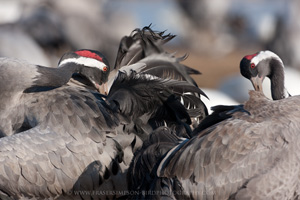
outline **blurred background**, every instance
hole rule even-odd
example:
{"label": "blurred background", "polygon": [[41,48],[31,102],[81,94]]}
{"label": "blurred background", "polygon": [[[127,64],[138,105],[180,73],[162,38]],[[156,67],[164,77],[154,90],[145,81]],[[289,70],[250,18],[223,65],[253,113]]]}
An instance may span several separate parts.
{"label": "blurred background", "polygon": [[[176,56],[190,55],[183,63],[198,70],[203,74],[194,77],[199,85],[211,99],[208,106],[216,104],[231,104],[244,102],[248,97],[248,90],[252,88],[251,84],[239,74],[239,63],[243,56],[267,49],[273,51],[281,57],[286,67],[286,85],[289,92],[294,95],[300,93],[298,85],[300,78],[299,72],[300,66],[300,25],[299,21],[300,1],[295,0],[162,0],[37,0],[0,0],[0,56],[4,56],[20,58],[35,64],[55,67],[63,53],[70,50],[86,48],[99,50],[105,54],[113,66],[121,37],[129,34],[136,28],[141,28],[152,23],[152,29],[178,35],[167,46],[167,51],[176,52]],[[269,92],[269,83],[266,84],[264,91]]]}

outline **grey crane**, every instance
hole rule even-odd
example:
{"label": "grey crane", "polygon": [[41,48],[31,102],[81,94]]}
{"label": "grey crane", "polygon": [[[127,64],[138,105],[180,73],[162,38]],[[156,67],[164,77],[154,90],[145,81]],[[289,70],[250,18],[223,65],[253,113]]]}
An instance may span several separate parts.
{"label": "grey crane", "polygon": [[280,57],[273,52],[268,50],[264,50],[266,51],[261,51],[251,55],[247,55],[241,60],[240,67],[241,74],[246,78],[250,80],[256,90],[262,90],[262,82],[266,76],[271,80],[271,92],[273,100],[277,100],[285,98],[291,96],[285,88],[284,65]]}
{"label": "grey crane", "polygon": [[[65,89],[65,85],[69,81],[73,74],[78,73],[87,80],[95,87],[99,88],[102,83],[107,81],[109,70],[109,64],[100,52],[93,52],[85,50],[81,50],[65,54],[60,61],[58,68],[52,68],[36,65],[32,65],[24,61],[15,59],[5,58],[0,59],[1,71],[0,75],[1,81],[0,94],[1,92],[1,101],[0,106],[1,110],[0,119],[0,132],[1,136],[5,136],[17,133],[31,127],[40,122],[41,122],[49,111],[45,110],[42,111],[36,110],[38,116],[31,117],[32,112],[28,113],[27,109],[37,105],[39,105],[31,101],[38,101],[34,99],[42,97],[46,99],[48,94],[47,92],[58,91]],[[81,55],[83,52],[89,52],[96,57],[86,57],[89,55]],[[56,88],[59,90],[52,90]]]}
{"label": "grey crane", "polygon": [[[153,79],[149,80],[142,75],[120,73],[114,83],[107,97],[103,99],[96,93],[70,86],[64,86],[58,87],[58,83],[50,81],[49,71],[40,73],[35,70],[36,66],[26,65],[17,60],[5,58],[1,65],[1,72],[6,72],[6,79],[0,79],[6,81],[16,76],[11,77],[7,75],[15,75],[18,71],[12,71],[12,66],[19,69],[23,78],[22,82],[10,84],[1,82],[3,92],[6,102],[4,108],[13,108],[9,103],[17,104],[19,118],[28,124],[20,133],[4,137],[0,139],[1,175],[0,188],[1,192],[14,198],[27,197],[47,198],[60,196],[76,190],[94,190],[103,191],[113,183],[107,180],[116,175],[115,179],[120,179],[118,175],[126,169],[123,165],[129,164],[132,153],[142,140],[135,133],[142,129],[140,121],[154,118],[158,110],[160,117],[162,112],[165,116],[165,120],[177,122],[184,119],[188,121],[189,117],[180,101],[172,97],[172,87],[190,87],[186,84],[180,85],[178,81]],[[35,77],[34,81],[24,79],[29,74]],[[123,187],[119,191],[124,192],[126,187],[119,182],[123,179],[115,181]],[[39,87],[45,87],[49,82],[51,87],[41,91]],[[5,87],[14,88],[8,93]],[[18,91],[27,91],[18,95]],[[48,77],[42,76],[46,73]],[[10,66],[9,70],[6,66]]]}
{"label": "grey crane", "polygon": [[[126,172],[134,152],[141,144],[148,132],[158,124],[167,124],[189,130],[184,122],[190,123],[190,118],[185,108],[178,99],[179,94],[193,93],[199,96],[203,93],[199,88],[185,81],[149,77],[149,74],[138,73],[134,71],[120,72],[116,75],[107,96],[85,88],[86,84],[98,89],[107,81],[110,70],[108,62],[100,52],[86,49],[65,54],[60,61],[58,68],[49,68],[30,64],[16,59],[2,58],[0,63],[1,79],[1,104],[0,124],[1,132],[4,137],[0,139],[0,177],[0,192],[1,198],[85,198],[113,198],[127,194]],[[77,87],[68,82],[71,76],[85,83]],[[178,58],[164,62],[178,62]],[[174,58],[168,54],[165,54],[166,58]]]}
{"label": "grey crane", "polygon": [[[300,194],[299,185],[299,147],[300,109],[298,105],[300,101],[299,96],[283,98],[284,86],[279,90],[276,85],[283,85],[282,62],[276,54],[268,51],[263,51],[243,58],[240,65],[242,75],[251,80],[256,91],[249,91],[249,100],[243,105],[226,107],[222,106],[216,107],[214,113],[206,117],[195,131],[197,135],[189,139],[181,140],[168,128],[161,129],[162,134],[157,133],[144,143],[144,148],[137,153],[129,170],[137,180],[133,178],[128,183],[134,185],[131,189],[140,191],[144,189],[144,195],[132,196],[132,199],[150,198],[191,199],[298,199]],[[274,101],[265,97],[261,90],[261,84],[264,78],[268,76],[271,80]],[[137,169],[137,163],[145,166],[144,171]]]}

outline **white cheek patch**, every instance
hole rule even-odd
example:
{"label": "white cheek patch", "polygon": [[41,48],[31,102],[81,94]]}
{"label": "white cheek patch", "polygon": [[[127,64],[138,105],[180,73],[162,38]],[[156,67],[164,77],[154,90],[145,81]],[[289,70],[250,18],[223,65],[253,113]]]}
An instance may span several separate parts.
{"label": "white cheek patch", "polygon": [[267,59],[272,57],[278,60],[282,63],[282,66],[284,66],[282,61],[279,56],[272,52],[267,50],[268,51],[263,51],[259,52],[259,54],[254,57],[253,58],[251,61],[251,63],[255,64],[256,67],[257,65],[257,64],[263,60]]}
{"label": "white cheek patch", "polygon": [[61,66],[66,64],[69,63],[73,63],[86,66],[88,67],[92,67],[97,68],[103,71],[103,68],[107,66],[102,62],[98,60],[91,58],[84,57],[80,57],[78,58],[69,58],[62,61],[60,63],[58,67],[62,67]]}

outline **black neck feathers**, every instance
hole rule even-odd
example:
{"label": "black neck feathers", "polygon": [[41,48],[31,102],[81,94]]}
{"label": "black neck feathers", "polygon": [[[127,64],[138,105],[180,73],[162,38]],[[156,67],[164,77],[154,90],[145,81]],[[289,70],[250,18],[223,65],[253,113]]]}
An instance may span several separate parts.
{"label": "black neck feathers", "polygon": [[284,69],[281,62],[280,61],[276,59],[272,59],[269,64],[270,68],[270,74],[268,77],[270,78],[271,82],[271,88],[272,96],[273,100],[277,100],[285,98],[284,73]]}
{"label": "black neck feathers", "polygon": [[63,66],[58,68],[52,68],[40,66],[37,66],[37,72],[40,74],[34,79],[32,87],[27,89],[25,92],[30,92],[34,91],[35,92],[39,91],[43,91],[59,87],[66,84],[70,79],[72,75],[80,70],[78,65],[74,64],[67,64]]}

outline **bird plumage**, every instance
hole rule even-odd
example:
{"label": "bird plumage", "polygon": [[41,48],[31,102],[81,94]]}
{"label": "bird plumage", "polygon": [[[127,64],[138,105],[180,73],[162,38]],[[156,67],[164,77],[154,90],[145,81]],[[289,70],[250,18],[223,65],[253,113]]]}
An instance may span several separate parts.
{"label": "bird plumage", "polygon": [[167,198],[174,199],[181,196],[179,195],[180,190],[180,184],[176,178],[177,177],[171,178],[160,177],[156,175],[156,171],[159,163],[168,152],[171,149],[175,146],[179,144],[186,138],[182,138],[178,137],[178,133],[170,128],[162,126],[153,131],[147,140],[145,140],[142,146],[139,150],[135,152],[135,156],[130,165],[127,176],[128,178],[128,186],[129,190],[132,195],[129,195],[128,199],[152,199]]}
{"label": "bird plumage", "polygon": [[[133,69],[136,73],[146,74],[150,77],[154,78],[169,79],[184,81],[190,84],[190,86],[198,87],[195,81],[191,78],[190,74],[200,74],[200,72],[182,64],[182,60],[186,59],[187,55],[179,58],[172,54],[165,51],[162,45],[173,39],[176,35],[166,34],[163,32],[153,31],[150,24],[142,29],[135,29],[129,36],[125,36],[121,39],[115,65],[108,78],[108,90],[116,75],[120,71],[127,72]],[[175,94],[181,97],[181,101],[185,106],[194,122],[195,127],[208,113],[206,106],[202,103],[201,96],[207,97],[205,93],[200,89],[196,92],[183,91],[182,89]]]}
{"label": "bird plumage", "polygon": [[[58,68],[50,68],[29,64],[15,59],[3,58],[0,69],[7,84],[1,84],[1,93],[6,95],[1,96],[1,111],[0,118],[9,120],[0,123],[1,131],[4,137],[0,139],[0,159],[2,170],[0,168],[0,193],[7,198],[76,198],[90,196],[97,198],[113,198],[126,195],[127,187],[126,178],[127,170],[134,153],[153,130],[159,126],[166,124],[181,134],[187,136],[191,133],[190,126],[190,117],[181,101],[185,94],[197,106],[188,106],[193,109],[207,110],[199,97],[204,93],[191,82],[184,79],[177,79],[173,77],[156,77],[148,73],[143,73],[141,66],[156,67],[174,65],[174,70],[186,75],[187,68],[180,64],[180,60],[165,52],[158,54],[151,54],[143,57],[146,61],[134,63],[135,67],[128,65],[126,70],[121,70],[113,76],[113,81],[108,94],[103,96],[94,89],[108,80],[109,65],[104,56],[100,52],[84,49],[65,54],[60,61]],[[79,75],[81,83],[79,87],[70,82],[70,77],[75,78]],[[145,48],[161,49],[161,43],[155,44],[150,41],[151,46],[144,45]],[[92,89],[87,88],[82,78],[91,83]],[[88,192],[96,192],[101,195],[93,195]],[[197,116],[203,117],[205,112]]]}
{"label": "bird plumage", "polygon": [[[58,98],[60,89],[54,90],[57,88],[65,88],[72,75],[75,73],[79,73],[87,79],[94,83],[94,87],[101,84],[101,77],[105,77],[104,76],[100,69],[94,68],[87,69],[82,65],[77,65],[71,62],[70,63],[66,63],[62,66],[58,68],[53,68],[36,65],[33,65],[21,60],[10,58],[0,58],[1,86],[0,89],[1,95],[0,132],[2,136],[10,135],[18,132],[18,131],[23,125],[23,121],[25,125],[30,127],[32,123],[35,124],[43,121],[43,118],[36,117],[29,120],[25,118],[26,112],[33,113],[25,110],[31,106],[31,101],[36,98],[47,98],[48,92],[58,92]],[[35,115],[45,114],[49,111],[46,110],[42,113],[38,112],[32,114]],[[39,104],[44,105],[43,100],[33,105],[38,107]],[[100,76],[89,76],[93,71]],[[52,96],[55,100],[55,95]]]}
{"label": "bird plumage", "polygon": [[[169,187],[169,195],[179,194],[182,196],[170,198],[186,199],[299,199],[299,158],[298,154],[300,141],[298,135],[300,117],[298,105],[300,100],[299,95],[275,101],[269,99],[260,91],[249,91],[249,99],[243,106],[223,107],[218,107],[215,113],[209,116],[194,130],[196,135],[190,139],[182,140],[170,139],[162,142],[150,140],[151,144],[140,151],[133,160],[133,163],[151,161],[149,170],[144,173],[153,175],[147,183],[150,187],[143,187],[147,184],[138,185],[140,181],[130,180],[134,187],[149,192],[147,198],[158,199],[162,198],[164,189]],[[161,146],[167,148],[162,152],[152,147]],[[133,169],[139,171],[131,166],[130,173],[134,173]],[[166,138],[166,136],[161,136],[157,133],[158,137]],[[138,173],[136,177],[144,177]],[[169,184],[161,185],[162,181]],[[171,134],[164,130],[164,134]],[[243,62],[240,67],[244,67]],[[159,158],[155,160],[150,158]],[[133,195],[133,199],[137,197]]]}
{"label": "bird plumage", "polygon": [[146,64],[137,72],[141,72],[162,78],[170,78],[178,80],[184,80],[189,82],[192,84],[197,85],[195,81],[188,75],[193,74],[200,74],[200,72],[196,70],[179,63],[183,60],[188,56],[184,56],[180,58],[176,58],[173,54],[168,53],[164,50],[163,45],[173,39],[176,35],[166,34],[163,30],[163,32],[154,31],[151,29],[151,25],[148,26],[141,29],[136,29],[132,32],[130,36],[125,36],[121,39],[119,48],[114,68],[114,70],[122,70],[123,67],[137,63],[142,63]]}
{"label": "bird plumage", "polygon": [[[250,196],[254,199],[274,198],[283,199],[291,199],[300,192],[296,189],[298,184],[295,178],[299,172],[296,168],[298,160],[296,151],[299,141],[297,138],[299,126],[297,122],[300,118],[298,109],[292,108],[299,100],[299,98],[295,98],[282,102],[272,102],[258,92],[250,92],[250,98],[246,103],[244,107],[250,114],[242,112],[235,113],[232,118],[226,120],[204,130],[208,134],[204,137],[195,137],[188,141],[169,161],[165,168],[158,168],[159,175],[165,177],[177,177],[185,190],[190,196],[190,198],[201,199],[209,199],[213,198],[222,199],[226,199],[233,196],[237,199],[243,199]],[[283,181],[279,181],[283,176],[287,178]],[[273,115],[279,112],[281,116]],[[282,103],[286,104],[283,108]]]}
{"label": "bird plumage", "polygon": [[[12,135],[0,139],[3,148],[0,152],[3,167],[0,171],[2,177],[0,187],[2,194],[14,198],[29,198],[34,197],[38,198],[77,197],[84,194],[74,193],[78,191],[111,191],[113,187],[120,194],[108,194],[100,195],[99,199],[106,196],[114,197],[126,194],[126,172],[134,152],[153,129],[161,124],[168,123],[176,127],[177,123],[183,133],[190,131],[188,126],[182,126],[183,122],[190,123],[190,117],[176,95],[176,90],[179,94],[189,91],[201,94],[201,90],[184,81],[150,78],[145,74],[140,74],[133,71],[129,73],[119,72],[115,79],[108,96],[104,96],[90,90],[66,84],[74,72],[89,75],[78,69],[77,63],[67,57],[68,62],[60,61],[61,65],[57,68],[48,68],[29,64],[18,60],[5,58],[1,64],[1,69],[8,84],[2,86],[3,95],[7,93],[7,99],[1,98],[1,105],[7,110],[2,110],[1,116],[10,120],[9,126],[10,130],[6,130],[6,124],[1,126],[4,135]],[[21,82],[11,81],[20,77]]]}
{"label": "bird plumage", "polygon": [[[141,143],[141,139],[135,133],[139,124],[131,123],[138,121],[142,115],[150,119],[155,116],[156,110],[165,107],[164,103],[172,93],[168,88],[168,81],[149,80],[144,77],[132,75],[120,74],[115,82],[117,88],[113,85],[114,90],[107,96],[106,101],[95,94],[83,89],[78,93],[77,88],[69,86],[46,91],[47,95],[42,96],[38,93],[31,96],[28,102],[26,113],[26,119],[33,121],[37,119],[43,119],[26,131],[2,138],[0,141],[2,149],[0,152],[2,171],[0,170],[2,177],[0,187],[1,191],[15,198],[26,197],[54,197],[71,193],[75,195],[74,190],[100,190],[114,177],[123,174],[130,162],[133,152]],[[144,108],[133,113],[134,109],[129,111],[126,105]],[[186,110],[182,108],[176,111],[172,110],[172,115]],[[149,85],[153,86],[148,88],[146,96],[143,88]],[[119,182],[113,184],[117,191],[117,185],[123,185]],[[177,99],[172,100],[178,102],[177,106],[183,107]],[[124,188],[127,179],[122,179]],[[183,117],[189,118],[187,112]],[[124,97],[124,101],[118,97]],[[167,114],[170,109],[166,109]],[[118,88],[119,84],[123,86]]]}

